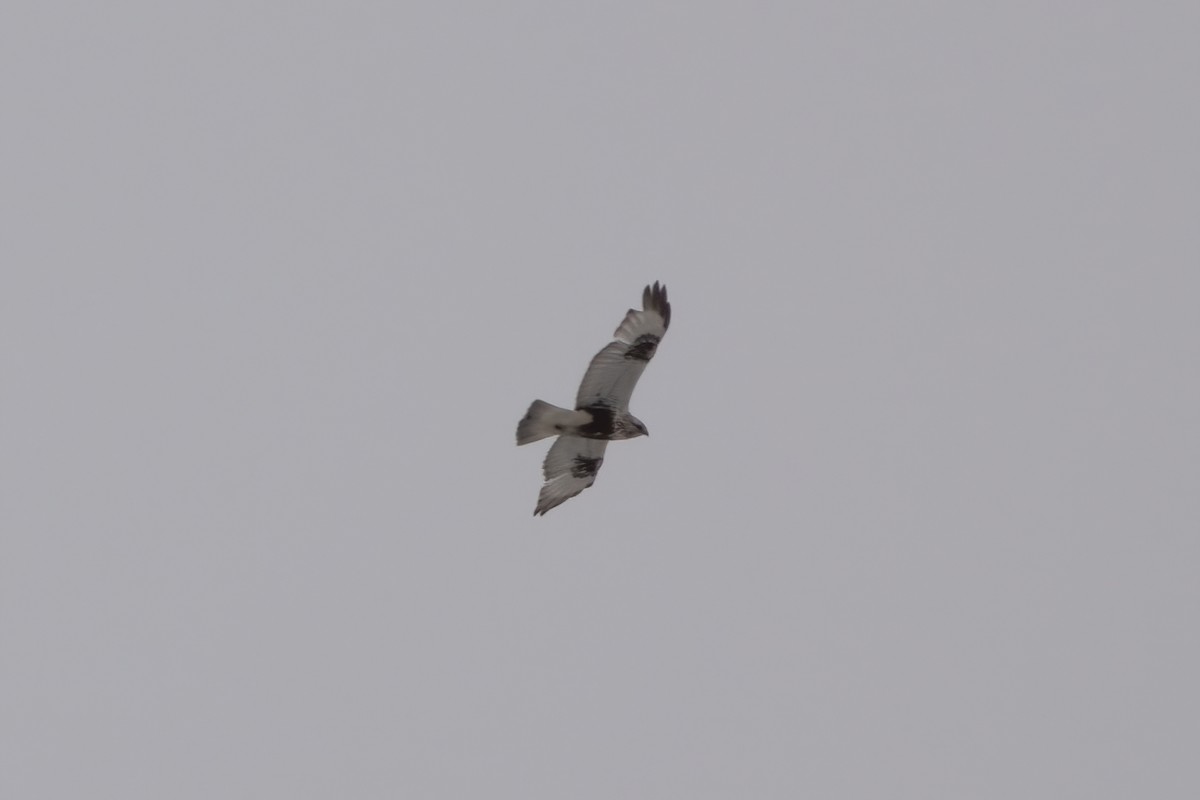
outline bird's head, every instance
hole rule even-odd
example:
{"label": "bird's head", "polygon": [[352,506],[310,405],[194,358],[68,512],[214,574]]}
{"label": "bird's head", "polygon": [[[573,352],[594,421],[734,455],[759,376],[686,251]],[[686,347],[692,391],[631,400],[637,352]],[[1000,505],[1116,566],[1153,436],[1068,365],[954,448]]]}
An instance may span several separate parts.
{"label": "bird's head", "polygon": [[641,435],[649,436],[649,433],[648,429],[642,421],[630,415],[629,420],[634,432],[631,436],[631,438]]}

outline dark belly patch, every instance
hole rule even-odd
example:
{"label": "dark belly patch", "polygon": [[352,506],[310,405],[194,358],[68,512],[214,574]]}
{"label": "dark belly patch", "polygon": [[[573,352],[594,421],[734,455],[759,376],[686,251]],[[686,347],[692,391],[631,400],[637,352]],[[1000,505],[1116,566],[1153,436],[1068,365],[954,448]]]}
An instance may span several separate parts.
{"label": "dark belly patch", "polygon": [[603,405],[594,405],[577,409],[588,412],[592,418],[590,422],[579,426],[576,430],[577,435],[586,438],[611,440],[614,433],[614,413],[610,407]]}

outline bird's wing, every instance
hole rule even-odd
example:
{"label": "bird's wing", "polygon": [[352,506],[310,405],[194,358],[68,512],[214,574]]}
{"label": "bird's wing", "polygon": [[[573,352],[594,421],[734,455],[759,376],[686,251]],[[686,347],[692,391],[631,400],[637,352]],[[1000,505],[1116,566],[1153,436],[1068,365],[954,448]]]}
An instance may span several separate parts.
{"label": "bird's wing", "polygon": [[599,404],[626,411],[634,388],[670,324],[671,307],[668,301],[666,287],[656,283],[644,289],[642,311],[630,309],[614,335],[615,339],[594,356],[581,383],[576,402],[577,409]]}
{"label": "bird's wing", "polygon": [[549,450],[543,464],[545,482],[539,494],[535,515],[545,513],[591,486],[602,463],[607,441],[565,435],[559,437]]}

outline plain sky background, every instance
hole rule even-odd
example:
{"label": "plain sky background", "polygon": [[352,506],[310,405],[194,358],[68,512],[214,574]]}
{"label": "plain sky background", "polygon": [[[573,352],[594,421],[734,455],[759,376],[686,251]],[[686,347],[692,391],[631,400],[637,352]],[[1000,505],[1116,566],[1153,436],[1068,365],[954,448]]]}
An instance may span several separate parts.
{"label": "plain sky background", "polygon": [[[1200,784],[1200,8],[1194,2],[469,3],[253,2],[9,2],[0,16],[0,268],[0,795],[15,800],[74,798],[1198,798]],[[631,403],[654,436],[612,445],[596,486],[542,518],[532,517],[546,444],[515,448],[514,425],[534,397],[569,404],[588,360],[653,279],[670,286],[674,323]]]}

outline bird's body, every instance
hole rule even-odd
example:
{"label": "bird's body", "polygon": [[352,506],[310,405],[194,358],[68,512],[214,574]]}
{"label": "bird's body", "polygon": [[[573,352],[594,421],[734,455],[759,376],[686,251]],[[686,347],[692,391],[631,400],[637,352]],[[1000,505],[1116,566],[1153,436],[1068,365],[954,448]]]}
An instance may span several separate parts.
{"label": "bird's body", "polygon": [[522,445],[552,436],[559,437],[547,454],[542,467],[545,479],[534,514],[543,514],[592,485],[601,464],[608,441],[632,438],[648,434],[647,426],[627,411],[630,397],[638,379],[655,352],[669,325],[671,312],[665,287],[657,283],[644,289],[642,310],[629,310],[610,343],[592,359],[578,392],[574,411],[535,399],[517,427],[517,444]]}

